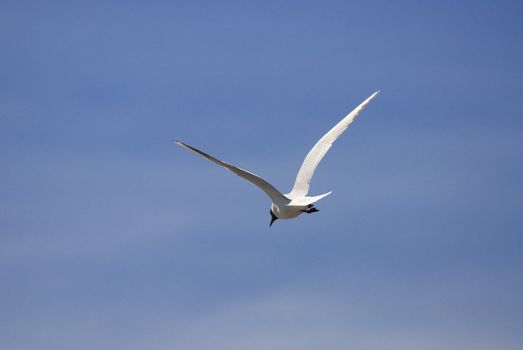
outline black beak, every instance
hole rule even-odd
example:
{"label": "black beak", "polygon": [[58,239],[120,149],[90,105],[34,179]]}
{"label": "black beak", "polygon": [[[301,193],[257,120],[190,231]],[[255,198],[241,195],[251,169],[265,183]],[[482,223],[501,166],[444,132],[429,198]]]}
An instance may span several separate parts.
{"label": "black beak", "polygon": [[271,217],[271,221],[269,226],[271,227],[274,221],[275,221],[279,218],[273,213],[272,208],[270,211]]}

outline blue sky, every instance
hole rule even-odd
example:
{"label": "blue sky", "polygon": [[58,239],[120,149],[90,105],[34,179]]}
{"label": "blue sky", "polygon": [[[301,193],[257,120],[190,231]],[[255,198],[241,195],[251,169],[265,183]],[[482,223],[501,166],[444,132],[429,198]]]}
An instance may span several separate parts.
{"label": "blue sky", "polygon": [[[523,215],[523,99],[522,3],[517,1],[291,1],[285,2],[141,1],[3,1],[0,7],[0,267],[0,348],[5,349],[337,349],[521,349],[523,345]],[[263,176],[283,192],[289,191],[305,153],[323,133],[376,89],[383,91],[331,150],[318,169],[311,185],[313,195],[333,190],[332,195],[318,203],[319,213],[276,223],[269,229],[269,199],[252,185],[170,143],[174,137]]]}

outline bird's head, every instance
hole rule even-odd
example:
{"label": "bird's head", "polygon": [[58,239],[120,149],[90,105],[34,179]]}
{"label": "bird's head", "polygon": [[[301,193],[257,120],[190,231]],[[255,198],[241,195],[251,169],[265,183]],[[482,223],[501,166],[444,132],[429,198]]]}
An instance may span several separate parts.
{"label": "bird's head", "polygon": [[270,225],[269,224],[270,228],[275,220],[276,221],[278,218],[273,211],[271,207],[270,212],[271,218]]}

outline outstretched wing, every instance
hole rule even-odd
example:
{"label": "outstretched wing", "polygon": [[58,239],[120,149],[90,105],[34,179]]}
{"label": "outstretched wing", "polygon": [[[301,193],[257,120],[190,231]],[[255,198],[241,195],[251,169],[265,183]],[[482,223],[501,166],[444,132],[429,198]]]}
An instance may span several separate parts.
{"label": "outstretched wing", "polygon": [[322,159],[331,147],[334,142],[338,139],[359,114],[374,97],[378,95],[379,91],[376,91],[337,124],[320,139],[309,152],[305,158],[300,168],[296,178],[295,183],[291,191],[288,195],[290,198],[294,198],[307,195],[312,177],[316,168]]}
{"label": "outstretched wing", "polygon": [[276,188],[266,181],[260,177],[246,170],[239,168],[215,158],[208,154],[188,145],[184,143],[179,141],[175,141],[175,143],[225,168],[231,171],[241,177],[252,183],[258,187],[266,193],[271,199],[275,203],[288,203],[289,199],[279,192]]}

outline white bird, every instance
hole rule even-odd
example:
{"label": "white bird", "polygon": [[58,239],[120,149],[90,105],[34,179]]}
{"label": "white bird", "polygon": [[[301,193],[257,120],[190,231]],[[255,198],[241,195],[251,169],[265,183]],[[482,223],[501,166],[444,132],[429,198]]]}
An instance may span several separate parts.
{"label": "white bird", "polygon": [[173,141],[177,144],[229,170],[257,186],[267,194],[271,198],[272,202],[270,210],[271,220],[269,226],[272,226],[273,222],[278,219],[291,219],[296,217],[303,213],[313,213],[318,211],[313,204],[333,192],[332,191],[316,196],[308,196],[310,182],[317,166],[336,140],[341,136],[362,110],[366,107],[368,103],[378,95],[379,91],[376,91],[326,133],[312,148],[306,156],[299,170],[292,191],[284,195],[268,182],[255,174],[222,161],[206,153],[179,141]]}

